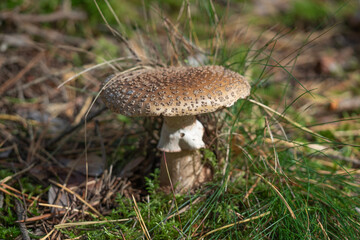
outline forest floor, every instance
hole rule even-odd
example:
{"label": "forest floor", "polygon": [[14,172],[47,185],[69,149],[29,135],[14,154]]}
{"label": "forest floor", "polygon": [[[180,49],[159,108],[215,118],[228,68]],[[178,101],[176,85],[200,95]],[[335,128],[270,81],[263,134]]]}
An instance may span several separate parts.
{"label": "forest floor", "polygon": [[[309,0],[297,1],[276,0],[230,1],[90,1],[86,5],[76,1],[11,1],[0,2],[0,239],[273,239],[360,239],[360,5],[354,1]],[[181,65],[222,65],[247,77],[252,87],[250,97],[223,111],[199,116],[206,129],[204,139],[207,148],[202,150],[203,160],[213,175],[212,180],[202,186],[182,194],[162,192],[158,181],[161,153],[156,149],[162,118],[131,118],[110,112],[98,98],[101,82],[111,74],[134,68]]]}

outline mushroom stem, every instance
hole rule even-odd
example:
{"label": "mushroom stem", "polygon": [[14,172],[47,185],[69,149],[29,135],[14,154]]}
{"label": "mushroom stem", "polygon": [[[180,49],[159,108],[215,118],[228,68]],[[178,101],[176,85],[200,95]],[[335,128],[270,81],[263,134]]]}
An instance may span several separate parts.
{"label": "mushroom stem", "polygon": [[[167,152],[161,161],[160,174],[160,186],[165,187],[170,187],[170,178],[172,185],[177,187],[177,192],[181,191],[185,191],[200,183],[204,181],[205,178],[202,170],[201,157],[199,150],[186,150],[188,151],[177,152],[173,153]],[[166,165],[164,164],[166,160]]]}
{"label": "mushroom stem", "polygon": [[164,121],[158,146],[158,149],[166,153],[165,156],[169,173],[167,172],[165,164],[165,159],[162,159],[160,170],[160,186],[170,186],[169,176],[173,185],[177,185],[180,189],[185,190],[191,188],[196,184],[204,181],[201,176],[201,155],[198,149],[205,147],[205,145],[202,139],[204,131],[204,128],[201,123],[197,120],[195,116],[183,116],[179,117],[164,117]]}

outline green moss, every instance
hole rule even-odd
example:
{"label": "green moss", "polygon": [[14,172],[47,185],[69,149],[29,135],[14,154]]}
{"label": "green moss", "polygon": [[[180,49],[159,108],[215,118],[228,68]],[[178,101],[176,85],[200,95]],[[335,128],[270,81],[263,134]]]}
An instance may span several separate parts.
{"label": "green moss", "polygon": [[290,1],[290,6],[288,10],[275,16],[274,22],[279,23],[279,22],[287,26],[291,27],[312,28],[310,29],[323,28],[327,24],[331,23],[335,19],[343,19],[354,12],[354,7],[351,2],[347,1],[331,1],[309,0],[296,0],[294,1]]}
{"label": "green moss", "polygon": [[14,203],[13,205],[12,199],[9,195],[5,195],[4,198],[4,204],[3,208],[0,208],[0,239],[16,239],[14,238],[20,235],[20,230],[18,229],[18,225],[14,222],[18,219],[15,213],[12,209],[14,208]]}
{"label": "green moss", "polygon": [[[116,18],[112,13],[105,1],[96,1],[108,23],[116,28],[120,27],[123,31],[126,27],[126,23],[131,19],[131,21],[141,21],[141,19],[138,6],[141,6],[141,0],[126,1],[108,0],[115,13],[117,17],[120,21],[122,25],[118,26]],[[86,11],[88,15],[90,24],[94,26],[105,23],[100,14],[96,5],[93,0],[73,0],[72,3],[75,7],[80,7]]]}
{"label": "green moss", "polygon": [[7,0],[5,1],[1,1],[0,4],[0,10],[8,9],[12,9],[21,5],[24,1],[25,0]]}
{"label": "green moss", "polygon": [[4,226],[0,225],[0,239],[14,239],[18,237],[21,233],[18,227],[16,226]]}

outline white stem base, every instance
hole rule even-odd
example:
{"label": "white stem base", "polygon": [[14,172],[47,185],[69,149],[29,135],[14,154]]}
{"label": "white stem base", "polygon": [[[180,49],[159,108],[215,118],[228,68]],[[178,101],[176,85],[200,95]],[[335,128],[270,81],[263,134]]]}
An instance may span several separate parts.
{"label": "white stem base", "polygon": [[181,192],[186,191],[206,181],[207,175],[201,163],[201,154],[197,149],[192,151],[185,151],[173,153],[165,153],[167,168],[166,167],[164,157],[161,162],[160,179],[160,187],[167,187],[171,186],[169,177],[175,189],[176,186],[176,192]]}

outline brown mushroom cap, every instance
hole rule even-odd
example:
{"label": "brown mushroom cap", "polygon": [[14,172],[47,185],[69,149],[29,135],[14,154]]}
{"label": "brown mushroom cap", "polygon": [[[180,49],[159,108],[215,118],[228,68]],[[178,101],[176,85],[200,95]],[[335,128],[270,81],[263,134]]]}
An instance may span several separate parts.
{"label": "brown mushroom cap", "polygon": [[128,116],[172,116],[195,115],[203,113],[212,112],[222,108],[230,106],[239,99],[247,97],[250,92],[250,86],[243,76],[237,73],[220,66],[203,66],[201,67],[180,67],[160,68],[149,70],[139,70],[128,73],[116,75],[108,78],[103,84],[104,88],[101,94],[102,99],[110,110]]}

